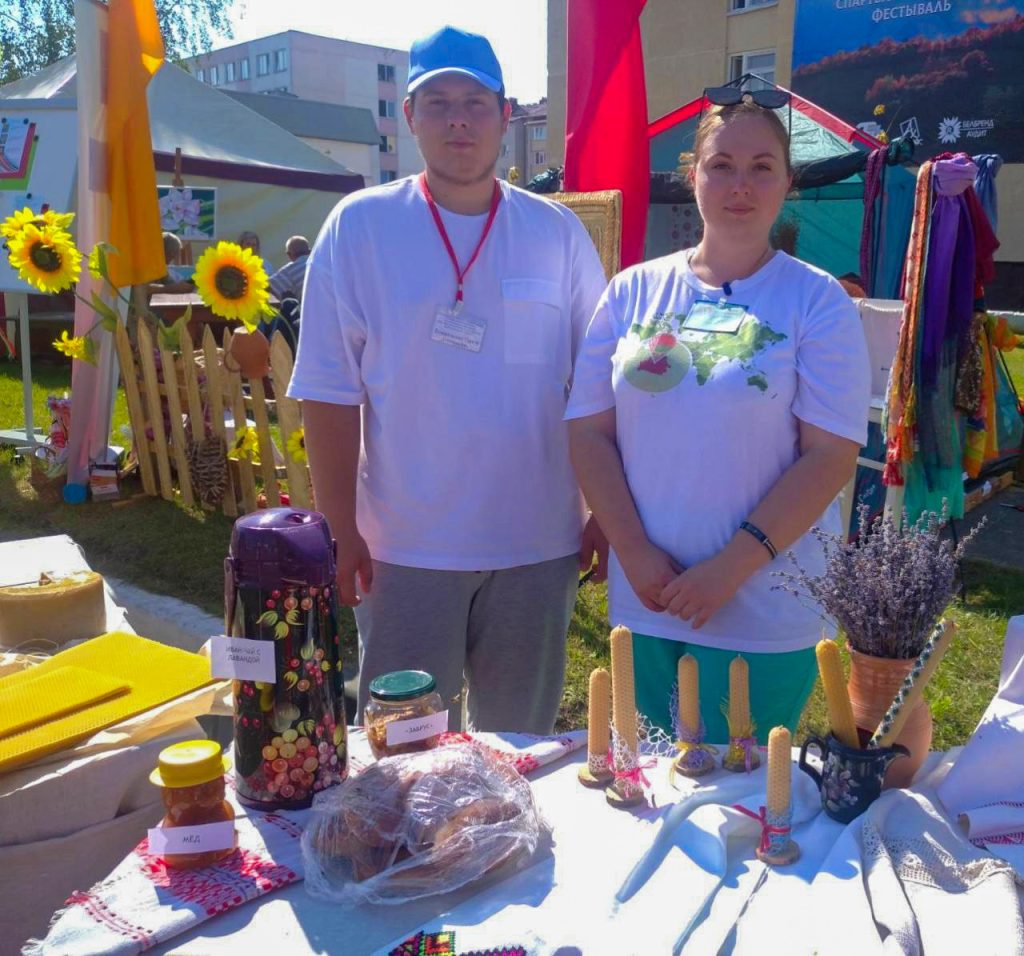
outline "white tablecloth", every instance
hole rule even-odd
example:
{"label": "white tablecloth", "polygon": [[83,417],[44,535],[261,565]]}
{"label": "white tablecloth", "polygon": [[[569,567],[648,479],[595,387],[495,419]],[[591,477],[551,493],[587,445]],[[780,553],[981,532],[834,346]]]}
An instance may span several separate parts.
{"label": "white tablecloth", "polygon": [[1011,867],[969,844],[934,806],[934,789],[956,754],[933,754],[913,791],[889,791],[862,817],[846,828],[823,816],[812,780],[794,766],[795,838],[804,852],[798,864],[770,871],[755,859],[759,825],[731,807],[736,802],[756,811],[764,801],[764,767],[747,777],[719,770],[700,785],[670,775],[666,759],[649,772],[657,809],[612,810],[601,793],[582,789],[575,775],[583,756],[561,762],[529,778],[553,836],[529,867],[507,878],[458,893],[403,905],[346,909],[310,898],[301,882],[216,917],[155,951],[167,953],[263,952],[363,954],[382,953],[419,929],[455,931],[458,953],[520,944],[530,953],[586,954],[737,953],[772,954],[924,952],[928,955],[1013,956],[1024,953],[1021,900]]}

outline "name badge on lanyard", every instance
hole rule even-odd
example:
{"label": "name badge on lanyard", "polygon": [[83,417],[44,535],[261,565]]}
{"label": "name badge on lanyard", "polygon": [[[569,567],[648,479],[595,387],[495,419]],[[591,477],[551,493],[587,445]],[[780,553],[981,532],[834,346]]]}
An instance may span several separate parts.
{"label": "name badge on lanyard", "polygon": [[736,334],[748,314],[748,306],[724,301],[696,300],[691,306],[682,324],[682,328],[695,331],[729,334]]}
{"label": "name badge on lanyard", "polygon": [[440,307],[437,311],[431,333],[431,339],[442,344],[459,348],[475,353],[480,353],[486,328],[486,320],[461,310]]}
{"label": "name badge on lanyard", "polygon": [[431,335],[433,341],[478,353],[481,349],[487,320],[463,312],[464,286],[465,278],[475,262],[490,232],[501,201],[501,188],[495,179],[489,212],[479,240],[465,267],[460,266],[439,210],[429,188],[426,173],[421,173],[419,180],[421,189],[439,234],[454,268],[456,279],[456,294],[451,308],[440,307],[436,313]]}

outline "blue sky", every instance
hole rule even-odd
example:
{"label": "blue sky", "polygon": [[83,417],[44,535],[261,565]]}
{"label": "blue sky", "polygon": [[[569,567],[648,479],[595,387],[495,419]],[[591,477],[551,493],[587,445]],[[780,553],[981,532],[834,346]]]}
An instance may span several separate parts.
{"label": "blue sky", "polygon": [[491,40],[503,69],[507,93],[525,102],[534,102],[547,93],[546,40],[547,0],[518,0],[512,4],[490,0],[296,0],[237,0],[232,18],[236,40],[246,40],[292,29],[407,50],[413,39],[430,33],[447,23],[485,35]]}
{"label": "blue sky", "polygon": [[794,46],[794,66],[810,63],[836,52],[875,44],[886,37],[899,42],[923,35],[931,39],[958,35],[970,27],[988,25],[1023,14],[1024,7],[1014,0],[797,0]]}

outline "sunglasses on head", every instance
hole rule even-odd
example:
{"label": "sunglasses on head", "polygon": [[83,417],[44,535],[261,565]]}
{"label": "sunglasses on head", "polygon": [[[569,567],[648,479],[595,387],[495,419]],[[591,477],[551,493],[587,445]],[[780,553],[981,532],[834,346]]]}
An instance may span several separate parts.
{"label": "sunglasses on head", "polygon": [[731,106],[739,104],[745,97],[749,97],[755,105],[768,109],[778,109],[790,103],[791,94],[787,91],[778,89],[745,90],[737,86],[722,86],[718,87],[705,88],[704,97],[712,104],[718,106]]}

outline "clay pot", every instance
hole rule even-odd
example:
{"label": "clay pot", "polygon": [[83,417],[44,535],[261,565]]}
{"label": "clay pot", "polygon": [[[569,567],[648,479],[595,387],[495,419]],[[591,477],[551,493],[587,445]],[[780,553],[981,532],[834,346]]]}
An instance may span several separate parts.
{"label": "clay pot", "polygon": [[251,332],[239,328],[232,336],[228,354],[225,358],[225,366],[230,371],[238,371],[248,379],[262,379],[270,373],[269,363],[270,345],[265,335],[258,329]]}
{"label": "clay pot", "polygon": [[[851,670],[848,688],[855,722],[864,739],[872,734],[892,702],[903,681],[914,665],[914,659],[897,659],[874,657],[849,648],[851,660]],[[922,699],[913,710],[902,730],[894,742],[908,748],[909,757],[895,761],[885,773],[883,788],[907,787],[929,753],[933,730],[932,716],[926,701]]]}

